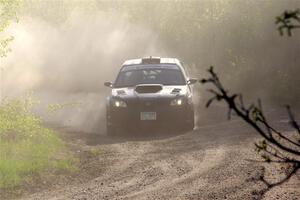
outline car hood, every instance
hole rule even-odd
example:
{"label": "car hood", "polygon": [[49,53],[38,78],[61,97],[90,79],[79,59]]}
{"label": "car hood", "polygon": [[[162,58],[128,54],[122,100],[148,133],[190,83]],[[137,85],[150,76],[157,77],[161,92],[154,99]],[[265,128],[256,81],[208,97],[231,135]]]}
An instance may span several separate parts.
{"label": "car hood", "polygon": [[[168,86],[153,84],[146,84],[144,85],[139,85],[135,87],[115,88],[112,89],[112,96],[126,99],[129,98],[153,97],[157,98],[161,97],[162,98],[170,98],[178,96],[186,96],[188,91],[188,86],[186,85],[181,86],[175,85],[166,85]],[[154,88],[153,92],[149,91],[149,89],[146,89],[146,92],[143,91],[143,88],[150,88]]]}

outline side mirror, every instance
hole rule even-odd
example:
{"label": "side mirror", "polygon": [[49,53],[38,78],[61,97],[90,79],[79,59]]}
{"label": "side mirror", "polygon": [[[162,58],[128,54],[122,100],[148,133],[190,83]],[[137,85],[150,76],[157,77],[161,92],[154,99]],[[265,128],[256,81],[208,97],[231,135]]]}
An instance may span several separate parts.
{"label": "side mirror", "polygon": [[113,85],[112,82],[106,82],[105,81],[104,86],[112,88]]}
{"label": "side mirror", "polygon": [[187,84],[190,85],[195,84],[198,80],[194,78],[191,78],[187,80]]}

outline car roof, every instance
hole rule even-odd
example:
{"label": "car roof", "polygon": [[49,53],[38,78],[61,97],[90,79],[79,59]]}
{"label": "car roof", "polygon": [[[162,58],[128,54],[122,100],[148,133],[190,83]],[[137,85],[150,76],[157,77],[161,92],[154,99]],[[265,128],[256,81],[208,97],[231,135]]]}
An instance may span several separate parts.
{"label": "car roof", "polygon": [[123,66],[130,65],[135,65],[146,64],[143,62],[148,61],[152,61],[150,60],[156,61],[158,62],[152,64],[176,64],[180,66],[181,66],[180,61],[176,58],[171,58],[163,57],[165,58],[157,57],[153,57],[152,56],[148,57],[135,59],[126,60],[123,64]]}
{"label": "car roof", "polygon": [[132,66],[132,67],[140,65],[146,65],[151,64],[149,65],[162,64],[177,65],[181,70],[185,77],[187,77],[187,74],[185,69],[181,62],[176,58],[164,57],[157,57],[149,56],[151,57],[147,57],[135,59],[126,60],[123,64],[120,70],[121,71],[122,71],[126,68]]}

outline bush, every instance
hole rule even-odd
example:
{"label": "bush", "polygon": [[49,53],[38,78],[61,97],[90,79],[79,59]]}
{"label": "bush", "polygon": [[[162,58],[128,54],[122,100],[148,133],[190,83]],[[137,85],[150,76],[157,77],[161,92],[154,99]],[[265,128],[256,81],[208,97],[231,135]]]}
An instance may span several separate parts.
{"label": "bush", "polygon": [[30,97],[20,99],[6,100],[0,104],[0,188],[6,188],[19,185],[24,178],[36,174],[49,167],[57,167],[57,166],[66,168],[70,165],[59,165],[59,163],[63,162],[63,158],[58,160],[54,157],[62,151],[64,146],[62,140],[56,136],[54,131],[44,127],[41,119],[34,114],[31,110],[35,103]]}

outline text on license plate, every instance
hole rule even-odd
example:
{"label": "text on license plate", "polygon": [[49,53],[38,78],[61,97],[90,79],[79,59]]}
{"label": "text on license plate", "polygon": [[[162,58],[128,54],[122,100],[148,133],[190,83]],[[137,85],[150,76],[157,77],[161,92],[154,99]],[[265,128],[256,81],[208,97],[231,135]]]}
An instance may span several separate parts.
{"label": "text on license plate", "polygon": [[140,115],[140,119],[143,120],[156,120],[156,112],[141,112]]}

